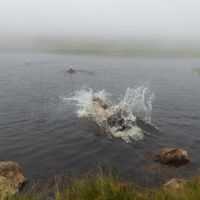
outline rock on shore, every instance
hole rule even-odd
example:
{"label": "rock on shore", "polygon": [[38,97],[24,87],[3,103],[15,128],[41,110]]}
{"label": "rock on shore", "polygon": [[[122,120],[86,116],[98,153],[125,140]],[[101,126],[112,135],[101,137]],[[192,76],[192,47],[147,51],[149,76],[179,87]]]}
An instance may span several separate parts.
{"label": "rock on shore", "polygon": [[164,184],[163,187],[165,189],[169,189],[178,191],[184,189],[185,186],[188,181],[186,179],[178,178],[173,178],[171,179]]}
{"label": "rock on shore", "polygon": [[23,186],[27,181],[27,178],[24,176],[23,171],[21,167],[18,163],[10,161],[8,162],[0,162],[0,200],[2,200],[8,197],[8,196],[16,194]]}

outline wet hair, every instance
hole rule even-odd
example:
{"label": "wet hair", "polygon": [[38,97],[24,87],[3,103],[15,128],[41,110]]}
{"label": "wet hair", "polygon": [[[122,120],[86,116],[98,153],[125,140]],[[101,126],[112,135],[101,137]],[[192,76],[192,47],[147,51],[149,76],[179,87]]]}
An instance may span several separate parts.
{"label": "wet hair", "polygon": [[103,99],[102,101],[99,97],[93,97],[93,101],[98,103],[103,109],[108,109],[108,105],[104,102],[103,103]]}

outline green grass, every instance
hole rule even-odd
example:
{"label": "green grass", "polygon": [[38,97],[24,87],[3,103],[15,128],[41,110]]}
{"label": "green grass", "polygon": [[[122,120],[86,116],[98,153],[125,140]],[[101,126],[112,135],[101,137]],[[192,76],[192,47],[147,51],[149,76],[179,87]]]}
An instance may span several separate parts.
{"label": "green grass", "polygon": [[39,192],[35,189],[23,192],[9,198],[7,200],[41,200],[45,199],[66,200],[200,200],[200,179],[197,177],[190,179],[183,189],[178,191],[172,190],[165,190],[161,188],[147,189],[138,188],[129,183],[124,182],[120,180],[119,176],[97,174],[91,173],[93,174],[87,174],[77,179],[75,178],[68,178],[65,186],[60,190],[58,184],[54,189],[53,194],[50,195],[43,192]]}

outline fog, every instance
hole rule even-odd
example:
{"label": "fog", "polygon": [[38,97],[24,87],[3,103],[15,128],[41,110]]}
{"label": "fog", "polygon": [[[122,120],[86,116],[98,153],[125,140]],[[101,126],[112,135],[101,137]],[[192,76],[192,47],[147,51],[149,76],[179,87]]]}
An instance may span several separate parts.
{"label": "fog", "polygon": [[[98,46],[103,43],[112,45],[116,47],[123,46],[131,46],[131,44],[137,44],[136,47],[147,46],[151,48],[161,46],[165,49],[175,45],[178,49],[191,49],[195,51],[200,47],[199,43],[200,39],[200,0],[175,0],[171,1],[161,0],[0,0],[0,49],[13,48],[53,48],[55,43],[58,49],[65,49],[64,40],[66,45],[70,43],[78,48],[78,43],[90,47]],[[57,46],[62,44],[62,48]]]}

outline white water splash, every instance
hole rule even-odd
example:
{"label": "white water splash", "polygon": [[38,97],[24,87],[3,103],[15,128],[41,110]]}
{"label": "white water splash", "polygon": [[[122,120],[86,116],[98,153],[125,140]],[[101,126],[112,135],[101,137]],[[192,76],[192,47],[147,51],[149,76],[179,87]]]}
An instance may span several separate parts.
{"label": "white water splash", "polygon": [[[85,117],[89,118],[93,120],[101,127],[104,122],[111,116],[118,115],[116,114],[120,113],[120,118],[124,119],[123,120],[123,125],[130,128],[123,130],[123,127],[119,126],[110,127],[109,124],[106,128],[110,130],[108,134],[114,137],[119,137],[127,142],[131,142],[131,139],[140,140],[144,139],[144,131],[139,128],[136,124],[136,119],[139,119],[146,123],[151,123],[152,102],[154,98],[154,94],[149,91],[148,87],[142,85],[142,86],[134,88],[127,88],[125,94],[124,98],[116,104],[113,104],[110,99],[111,95],[103,90],[95,92],[91,89],[82,89],[74,92],[73,96],[66,100],[73,101],[78,109],[76,111],[78,117]],[[102,112],[98,110],[97,112],[96,104],[94,102],[94,98],[99,98],[103,104],[108,105],[108,108]]]}
{"label": "white water splash", "polygon": [[137,118],[145,122],[150,124],[151,122],[151,116],[152,106],[152,102],[154,98],[154,94],[150,92],[149,88],[145,86],[142,85],[142,86],[136,88],[130,89],[132,88],[127,88],[126,91],[124,98],[121,103],[123,106],[125,111],[130,119],[130,120],[133,118]]}
{"label": "white water splash", "polygon": [[98,97],[99,98],[106,104],[110,104],[109,99],[110,94],[105,92],[104,90],[99,91],[94,93],[92,89],[82,89],[80,90],[75,91],[72,97],[66,98],[65,99],[70,101],[74,101],[76,106],[77,106],[78,110],[76,112],[77,116],[81,118],[82,117],[90,117],[95,118],[97,114],[95,110],[93,99],[94,97]]}

